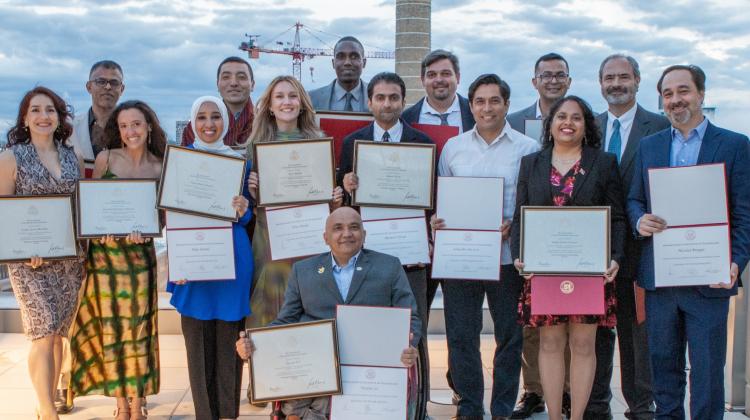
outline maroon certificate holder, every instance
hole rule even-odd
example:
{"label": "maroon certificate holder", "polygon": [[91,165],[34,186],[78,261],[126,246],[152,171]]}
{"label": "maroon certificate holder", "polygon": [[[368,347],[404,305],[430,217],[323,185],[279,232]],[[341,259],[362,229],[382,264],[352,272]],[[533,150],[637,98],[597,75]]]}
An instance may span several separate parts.
{"label": "maroon certificate holder", "polygon": [[531,315],[603,315],[605,311],[604,278],[599,276],[578,276],[534,275],[531,279]]}

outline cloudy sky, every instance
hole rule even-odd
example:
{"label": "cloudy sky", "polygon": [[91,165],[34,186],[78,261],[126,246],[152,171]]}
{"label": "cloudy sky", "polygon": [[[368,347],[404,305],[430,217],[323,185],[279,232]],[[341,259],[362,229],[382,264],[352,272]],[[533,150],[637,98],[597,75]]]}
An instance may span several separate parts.
{"label": "cloudy sky", "polygon": [[[262,35],[260,42],[274,44],[273,37],[298,20],[314,30],[315,37],[303,31],[303,46],[323,48],[334,44],[336,35],[355,35],[370,49],[394,49],[395,0],[355,0],[349,9],[339,0],[108,1],[33,1],[0,0],[0,134],[15,119],[18,102],[25,91],[40,83],[62,94],[79,112],[85,112],[91,103],[84,87],[91,63],[106,58],[118,61],[124,66],[126,90],[123,99],[143,99],[155,108],[171,138],[174,134],[174,121],[187,118],[193,98],[215,92],[215,67],[224,56],[242,54],[237,48],[246,33]],[[481,73],[495,72],[508,81],[512,88],[511,111],[530,105],[536,97],[530,82],[536,57],[553,50],[562,54],[570,61],[573,83],[570,91],[587,99],[601,112],[605,107],[596,77],[600,60],[614,52],[625,52],[639,59],[643,75],[638,101],[653,111],[657,104],[655,84],[664,66],[677,63],[692,63],[702,66],[708,75],[707,104],[717,107],[716,123],[744,133],[750,132],[750,119],[744,115],[750,107],[750,15],[747,0],[638,0],[624,1],[602,0],[436,0],[432,2],[432,47],[450,49],[460,56],[462,71],[460,90],[464,94],[471,80]],[[256,73],[255,100],[272,77],[292,72],[290,58],[266,54],[252,63]],[[311,88],[328,83],[335,77],[328,57],[320,57],[303,63],[303,83]],[[365,70],[365,79],[380,71],[393,69],[394,61],[371,59]],[[291,30],[277,41],[292,41]]]}

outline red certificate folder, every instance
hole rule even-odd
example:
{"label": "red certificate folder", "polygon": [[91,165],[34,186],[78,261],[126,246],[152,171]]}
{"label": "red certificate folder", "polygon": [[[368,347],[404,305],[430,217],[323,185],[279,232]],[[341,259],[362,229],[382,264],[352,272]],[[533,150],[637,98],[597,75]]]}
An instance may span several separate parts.
{"label": "red certificate folder", "polygon": [[316,121],[319,127],[326,135],[334,139],[334,157],[337,169],[341,152],[343,145],[343,141],[346,136],[366,126],[373,121],[372,115],[367,113],[358,113],[338,112],[318,111],[316,114]]}
{"label": "red certificate folder", "polygon": [[455,126],[444,125],[421,124],[417,123],[412,125],[412,127],[428,135],[437,146],[437,156],[438,160],[443,147],[449,139],[458,135],[459,133],[459,128]]}
{"label": "red certificate folder", "polygon": [[536,275],[531,278],[531,315],[603,315],[605,311],[604,278],[597,276],[558,276]]}

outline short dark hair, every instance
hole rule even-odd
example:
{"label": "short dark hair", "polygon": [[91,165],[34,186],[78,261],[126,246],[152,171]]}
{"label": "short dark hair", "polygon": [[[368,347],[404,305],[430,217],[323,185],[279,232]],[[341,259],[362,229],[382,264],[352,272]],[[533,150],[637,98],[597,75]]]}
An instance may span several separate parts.
{"label": "short dark hair", "polygon": [[91,68],[89,74],[89,78],[97,68],[102,68],[119,71],[122,76],[125,76],[121,66],[117,62],[110,60],[102,60],[93,64]]}
{"label": "short dark hair", "polygon": [[364,54],[364,47],[362,43],[356,38],[353,36],[344,36],[338,40],[334,46],[334,55],[338,48],[341,43],[346,42],[352,42],[356,44],[360,47],[363,56]]}
{"label": "short dark hair", "polygon": [[640,74],[639,65],[637,61],[631,56],[620,53],[616,53],[609,56],[604,59],[600,65],[599,70],[599,79],[601,82],[603,75],[603,70],[606,64],[610,61],[617,59],[623,59],[627,61],[630,65],[636,78],[640,78]]}
{"label": "short dark hair", "polygon": [[247,61],[240,57],[235,56],[231,56],[224,59],[219,65],[217,69],[217,81],[218,81],[221,73],[221,69],[224,64],[231,62],[244,64],[247,66],[251,80],[254,80],[254,76],[253,71],[250,65]]}
{"label": "short dark hair", "polygon": [[564,62],[568,73],[570,70],[569,65],[566,59],[558,53],[550,52],[538,58],[535,63],[534,70],[535,75],[540,63],[548,61],[552,61],[559,60]]}
{"label": "short dark hair", "polygon": [[406,88],[405,83],[401,77],[397,74],[392,72],[382,72],[375,75],[370,81],[367,88],[368,99],[372,99],[375,86],[380,83],[386,83],[395,84],[399,85],[402,95],[402,99],[405,99],[406,93]]}
{"label": "short dark hair", "polygon": [[475,93],[479,86],[493,84],[498,85],[501,96],[504,100],[507,103],[510,98],[511,90],[509,85],[496,74],[483,74],[476,78],[469,86],[468,91],[469,102],[473,103]]}
{"label": "short dark hair", "polygon": [[443,59],[447,59],[451,62],[453,69],[456,74],[460,74],[459,61],[456,55],[449,51],[441,49],[437,49],[432,51],[425,56],[421,63],[421,78],[424,78],[426,72],[426,68],[432,64]]}
{"label": "short dark hair", "polygon": [[666,68],[659,79],[657,85],[657,91],[661,94],[662,90],[662,86],[663,80],[667,74],[673,71],[682,70],[688,71],[691,75],[693,81],[697,89],[701,92],[705,92],[705,88],[706,76],[703,70],[699,66],[690,64],[688,65],[673,65]]}
{"label": "short dark hair", "polygon": [[583,145],[595,148],[601,147],[601,134],[593,112],[590,106],[586,101],[579,97],[574,95],[569,95],[558,100],[551,108],[549,113],[543,122],[543,131],[542,142],[544,148],[551,147],[554,143],[551,134],[551,125],[555,115],[566,101],[576,102],[582,110],[584,121],[584,134]]}

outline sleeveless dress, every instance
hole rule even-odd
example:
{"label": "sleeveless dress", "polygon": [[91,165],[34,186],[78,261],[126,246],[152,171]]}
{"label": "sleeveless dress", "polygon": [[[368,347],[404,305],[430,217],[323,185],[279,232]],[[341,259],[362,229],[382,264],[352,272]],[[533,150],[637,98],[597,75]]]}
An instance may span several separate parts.
{"label": "sleeveless dress", "polygon": [[[36,270],[22,263],[8,264],[10,281],[20,307],[24,332],[28,339],[33,340],[53,335],[66,337],[77,306],[78,294],[84,274],[83,261],[77,260],[48,261]],[[80,176],[80,169],[73,148],[56,141],[61,167],[61,177],[57,180],[41,162],[33,144],[16,144],[10,147],[16,160],[17,172],[15,190],[15,195],[66,194],[74,193],[76,181]]]}
{"label": "sleeveless dress", "polygon": [[[142,397],[158,393],[160,384],[157,325],[158,305],[156,256],[152,239],[142,244],[128,244],[123,237],[110,244],[90,241],[87,262],[87,275],[71,338],[72,367],[70,388],[76,396],[97,394],[113,397]],[[117,177],[108,168],[102,178],[112,179]]]}
{"label": "sleeveless dress", "polygon": [[[518,310],[521,324],[526,326],[535,327],[550,326],[567,323],[595,324],[613,329],[616,325],[615,307],[616,303],[614,282],[605,284],[605,315],[531,315],[531,292],[530,281],[525,281],[523,292],[519,300]],[[561,174],[553,165],[550,172],[550,183],[552,191],[554,206],[559,207],[568,205],[578,176],[582,171],[580,159],[565,175]]]}

